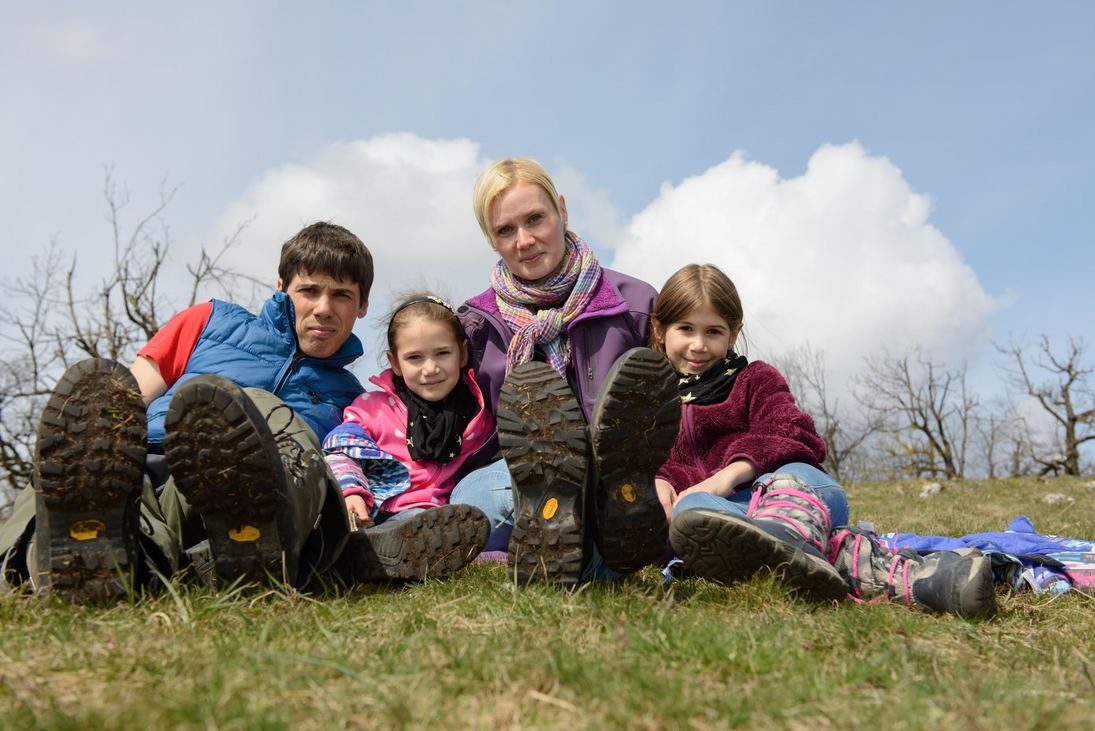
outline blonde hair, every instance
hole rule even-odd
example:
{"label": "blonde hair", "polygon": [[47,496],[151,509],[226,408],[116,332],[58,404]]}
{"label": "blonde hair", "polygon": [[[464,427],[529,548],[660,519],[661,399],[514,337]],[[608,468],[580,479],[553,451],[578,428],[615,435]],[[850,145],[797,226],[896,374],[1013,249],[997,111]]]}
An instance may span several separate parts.
{"label": "blonde hair", "polygon": [[490,210],[495,201],[504,193],[521,183],[533,184],[541,188],[547,195],[558,215],[562,215],[560,196],[551,178],[543,167],[537,161],[530,158],[519,157],[497,161],[484,170],[477,179],[473,193],[473,209],[477,220],[488,242],[493,243],[490,227]]}
{"label": "blonde hair", "polygon": [[663,335],[667,327],[686,318],[690,312],[699,307],[709,306],[727,321],[733,336],[741,330],[744,316],[743,309],[736,287],[727,275],[716,266],[709,264],[689,264],[674,273],[662,287],[652,314],[656,326],[651,333],[651,347],[660,352],[665,353],[664,341],[659,341],[657,336],[659,329]]}

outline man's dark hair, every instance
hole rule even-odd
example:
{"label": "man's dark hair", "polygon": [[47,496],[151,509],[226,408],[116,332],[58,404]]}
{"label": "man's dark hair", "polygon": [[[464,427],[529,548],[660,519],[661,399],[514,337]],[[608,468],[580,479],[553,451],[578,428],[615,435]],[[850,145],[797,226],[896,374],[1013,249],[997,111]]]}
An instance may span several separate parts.
{"label": "man's dark hair", "polygon": [[368,301],[374,275],[372,256],[361,240],[346,228],[326,222],[316,222],[304,228],[283,244],[278,270],[283,287],[287,288],[294,277],[301,273],[326,275],[339,280],[348,280],[359,284],[361,305]]}

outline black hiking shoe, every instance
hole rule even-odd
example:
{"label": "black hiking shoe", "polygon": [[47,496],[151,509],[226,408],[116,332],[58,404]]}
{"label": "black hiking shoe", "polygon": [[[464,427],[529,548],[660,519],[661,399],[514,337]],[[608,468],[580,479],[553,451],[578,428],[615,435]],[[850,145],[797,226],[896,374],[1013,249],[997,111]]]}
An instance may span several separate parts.
{"label": "black hiking shoe", "polygon": [[299,545],[288,499],[291,476],[283,464],[278,445],[263,415],[242,389],[229,379],[215,375],[201,375],[183,382],[172,397],[165,420],[165,453],[177,488],[203,520],[214,564],[213,577],[222,581],[262,582],[270,578],[296,586],[299,563]]}
{"label": "black hiking shoe", "polygon": [[952,613],[960,616],[988,618],[998,613],[990,560],[974,548],[957,551],[937,551],[922,555],[909,550],[892,552],[867,531],[849,527],[835,529],[830,541],[830,557],[848,585],[850,595],[856,599],[868,601],[878,599],[900,600],[933,612]]}
{"label": "black hiking shoe", "polygon": [[514,525],[509,544],[509,559],[520,582],[540,579],[565,585],[577,584],[581,575],[583,556],[583,509],[587,443],[585,418],[568,384],[546,363],[530,362],[516,366],[507,377],[501,389],[497,419],[499,442],[513,480]]}
{"label": "black hiking shoe", "polygon": [[610,568],[622,573],[630,573],[658,560],[667,550],[668,522],[654,485],[655,472],[665,461],[678,435],[681,414],[676,375],[666,357],[648,348],[636,348],[627,352],[616,361],[606,379],[592,412],[591,438],[597,483],[595,495],[598,543],[605,562]]}
{"label": "black hiking shoe", "polygon": [[813,490],[790,473],[777,473],[764,483],[756,487],[747,515],[702,509],[685,510],[673,519],[669,532],[672,545],[688,569],[703,577],[725,584],[746,580],[762,569],[768,569],[796,592],[816,601],[839,601],[847,595],[847,586],[841,575],[828,559],[828,537],[831,527],[829,511]]}
{"label": "black hiking shoe", "polygon": [[453,504],[429,509],[403,520],[390,519],[378,525],[353,531],[347,544],[336,564],[336,570],[346,583],[420,580],[430,577],[441,577],[461,569],[474,559],[486,544],[490,533],[490,521],[483,512],[471,505]]}
{"label": "black hiking shoe", "polygon": [[34,566],[28,566],[36,586],[72,600],[96,602],[114,600],[132,594],[139,562],[138,538],[139,500],[142,487],[147,433],[145,409],[136,381],[127,368],[111,360],[89,359],[71,366],[59,380],[44,408],[38,430],[35,460],[36,482],[36,521]]}

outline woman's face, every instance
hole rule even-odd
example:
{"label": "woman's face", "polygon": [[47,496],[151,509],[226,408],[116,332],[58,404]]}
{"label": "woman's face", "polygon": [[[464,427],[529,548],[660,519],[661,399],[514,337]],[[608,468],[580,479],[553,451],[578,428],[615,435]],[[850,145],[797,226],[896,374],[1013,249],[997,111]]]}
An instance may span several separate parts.
{"label": "woman's face", "polygon": [[490,230],[493,245],[510,271],[519,278],[531,281],[543,279],[556,271],[562,263],[565,250],[565,203],[560,195],[561,214],[556,212],[547,193],[536,184],[520,183],[501,194],[494,202],[490,211]]}

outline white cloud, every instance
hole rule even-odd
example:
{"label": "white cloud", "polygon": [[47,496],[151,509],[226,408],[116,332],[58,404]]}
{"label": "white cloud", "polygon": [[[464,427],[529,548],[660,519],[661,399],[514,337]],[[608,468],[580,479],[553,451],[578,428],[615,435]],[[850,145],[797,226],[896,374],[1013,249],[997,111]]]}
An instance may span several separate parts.
{"label": "white cloud", "polygon": [[911,191],[900,170],[886,158],[867,154],[858,143],[821,146],[811,158],[804,175],[784,180],[773,167],[747,160],[740,152],[718,165],[675,186],[665,183],[656,199],[634,217],[617,247],[613,266],[660,286],[670,274],[688,262],[711,262],[725,270],[738,286],[746,313],[746,330],[755,356],[770,356],[807,341],[824,350],[838,380],[859,369],[862,356],[886,348],[896,351],[918,344],[940,356],[965,355],[970,344],[984,335],[987,318],[1002,304],[987,294],[946,237],[929,223],[929,197]]}
{"label": "white cloud", "polygon": [[[785,180],[771,167],[735,154],[719,165],[675,185],[664,185],[655,200],[629,220],[611,205],[609,194],[590,185],[578,169],[563,164],[553,173],[567,201],[572,227],[596,245],[606,263],[616,252],[612,266],[660,286],[673,271],[692,260],[716,263],[731,275],[742,293],[753,357],[769,357],[806,341],[824,350],[836,380],[858,369],[862,355],[919,344],[940,357],[959,355],[983,334],[987,318],[1000,304],[985,292],[948,240],[928,222],[930,200],[910,190],[899,169],[885,158],[869,155],[855,143],[818,149],[802,176]],[[280,244],[302,226],[320,219],[343,224],[361,237],[374,253],[377,274],[371,313],[382,318],[392,293],[420,288],[435,289],[459,302],[485,288],[496,257],[482,237],[471,210],[471,191],[476,176],[487,163],[475,142],[466,139],[427,140],[408,133],[330,145],[309,159],[263,172],[240,198],[227,207],[207,241],[218,241],[243,221],[254,218],[228,264],[273,284]],[[375,318],[362,331],[368,351],[375,351]],[[361,369],[369,371],[375,359],[371,355]]]}
{"label": "white cloud", "polygon": [[219,242],[242,222],[253,219],[225,264],[274,285],[280,244],[302,227],[319,219],[341,224],[359,236],[371,250],[377,275],[371,300],[369,322],[360,329],[368,354],[362,371],[371,371],[376,348],[375,321],[387,311],[392,293],[425,288],[453,298],[455,304],[487,288],[489,272],[497,258],[481,234],[471,208],[471,193],[475,178],[488,162],[480,157],[478,145],[466,139],[426,140],[407,133],[331,145],[304,162],[277,167],[260,175],[242,197],[228,206],[207,241]]}

